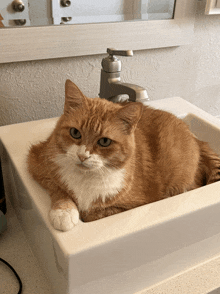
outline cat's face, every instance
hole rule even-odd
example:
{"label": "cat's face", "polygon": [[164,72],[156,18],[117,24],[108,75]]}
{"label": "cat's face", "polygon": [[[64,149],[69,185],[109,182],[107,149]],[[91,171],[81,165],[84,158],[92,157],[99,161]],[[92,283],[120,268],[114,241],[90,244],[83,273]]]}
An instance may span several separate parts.
{"label": "cat's face", "polygon": [[[63,155],[79,170],[83,172],[110,169],[119,169],[123,167],[134,151],[135,146],[134,141],[134,125],[138,121],[133,119],[136,108],[132,110],[133,117],[127,108],[124,112],[120,110],[127,107],[123,107],[119,104],[115,104],[100,98],[89,99],[84,96],[78,89],[72,88],[76,85],[72,83],[68,86],[72,89],[66,89],[66,94],[65,111],[58,124],[55,131],[58,145]],[[132,117],[130,122],[128,116],[126,120],[126,115]]]}
{"label": "cat's face", "polygon": [[[119,126],[113,122],[110,116],[106,116],[106,120],[103,119],[103,110],[100,104],[92,110],[82,110],[84,111],[76,110],[75,114],[67,117],[64,115],[60,128],[59,141],[60,146],[62,146],[62,150],[66,152],[66,156],[72,161],[79,170],[84,171],[90,171],[99,169],[103,169],[103,167],[112,168],[122,168],[126,161],[131,155],[134,143],[133,133],[128,135],[128,134],[123,133]],[[98,103],[95,99],[91,99],[91,102]]]}

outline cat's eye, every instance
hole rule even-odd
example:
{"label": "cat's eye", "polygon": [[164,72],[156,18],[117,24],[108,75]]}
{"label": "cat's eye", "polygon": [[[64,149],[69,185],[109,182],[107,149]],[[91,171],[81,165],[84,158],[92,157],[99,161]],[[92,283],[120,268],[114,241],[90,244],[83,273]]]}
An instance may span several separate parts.
{"label": "cat's eye", "polygon": [[103,147],[107,147],[111,144],[112,140],[108,138],[101,138],[98,142],[99,145]]}
{"label": "cat's eye", "polygon": [[71,128],[70,131],[70,135],[75,139],[80,139],[81,137],[81,133],[79,132],[80,131],[75,128]]}

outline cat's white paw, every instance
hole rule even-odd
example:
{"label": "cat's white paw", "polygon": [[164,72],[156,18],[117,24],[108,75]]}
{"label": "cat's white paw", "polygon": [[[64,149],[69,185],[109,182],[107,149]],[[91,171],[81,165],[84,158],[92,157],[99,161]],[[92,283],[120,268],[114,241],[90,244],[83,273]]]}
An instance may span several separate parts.
{"label": "cat's white paw", "polygon": [[69,208],[64,210],[62,209],[55,209],[57,210],[51,209],[49,213],[50,220],[54,228],[58,230],[64,231],[68,231],[72,229],[78,223],[79,219],[79,213],[77,209],[76,208],[72,208],[72,209]]}

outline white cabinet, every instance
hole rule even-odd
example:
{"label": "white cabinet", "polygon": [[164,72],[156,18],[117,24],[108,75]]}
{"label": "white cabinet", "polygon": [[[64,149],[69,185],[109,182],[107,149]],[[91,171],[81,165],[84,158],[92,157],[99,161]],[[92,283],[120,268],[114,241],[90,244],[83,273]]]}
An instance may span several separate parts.
{"label": "white cabinet", "polygon": [[4,27],[27,26],[45,26],[53,24],[51,6],[51,0],[15,0],[18,3],[22,3],[24,6],[24,10],[20,12],[19,11],[15,11],[14,6],[14,1],[12,0],[0,0],[0,9],[1,21]]}
{"label": "white cabinet", "polygon": [[145,20],[164,19],[172,19],[174,11],[174,0],[113,0],[109,1],[97,0],[89,1],[91,0],[83,0],[79,1],[69,0],[52,0],[52,8],[53,22],[57,25],[67,23],[69,24],[84,23],[115,22],[141,19]]}
{"label": "white cabinet", "polygon": [[[30,25],[29,13],[29,9],[28,0],[19,0],[15,1],[11,0],[1,0],[0,3],[0,13],[2,20],[2,24],[6,27],[16,26],[23,25]],[[23,7],[23,11],[19,11],[19,4],[21,9],[22,5]],[[18,9],[15,8],[18,7]]]}

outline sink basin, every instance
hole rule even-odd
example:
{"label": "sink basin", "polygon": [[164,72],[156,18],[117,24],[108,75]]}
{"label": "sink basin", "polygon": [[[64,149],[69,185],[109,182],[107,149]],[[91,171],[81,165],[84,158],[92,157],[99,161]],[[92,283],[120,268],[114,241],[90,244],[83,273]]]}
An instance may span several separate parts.
{"label": "sink basin", "polygon": [[[137,292],[147,293],[147,289],[164,280],[180,273],[211,258],[220,253],[220,182],[215,183],[204,187],[102,219],[88,223],[81,222],[69,232],[61,232],[54,229],[49,222],[48,213],[50,206],[50,198],[45,190],[32,180],[26,169],[26,156],[30,145],[47,138],[56,124],[57,118],[48,119],[0,127],[0,148],[6,194],[6,198],[13,206],[31,247],[41,266],[51,282],[54,293],[59,294],[114,294],[133,294]],[[150,106],[171,112],[184,120],[195,135],[201,140],[208,141],[213,149],[220,155],[220,121],[197,107],[179,97],[147,102]]]}
{"label": "sink basin", "polygon": [[219,155],[220,155],[220,141],[219,130],[218,126],[213,125],[197,116],[193,114],[189,114],[181,118],[188,124],[190,130],[201,140],[207,142],[209,142],[210,147]]}

